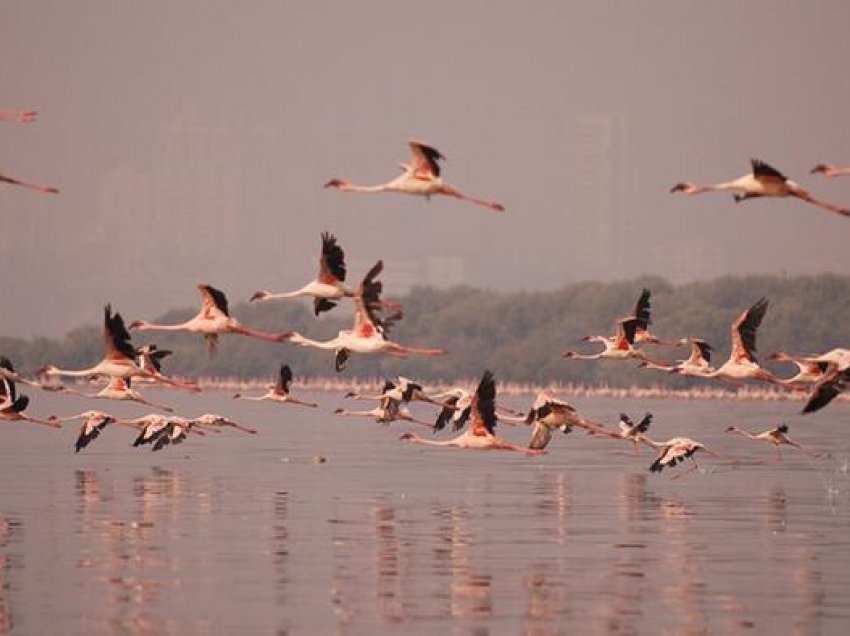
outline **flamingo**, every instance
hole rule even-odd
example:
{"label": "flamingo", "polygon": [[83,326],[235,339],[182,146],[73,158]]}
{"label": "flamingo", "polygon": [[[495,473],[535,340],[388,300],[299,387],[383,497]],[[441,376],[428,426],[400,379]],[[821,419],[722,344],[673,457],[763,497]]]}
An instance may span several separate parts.
{"label": "flamingo", "polygon": [[650,426],[653,416],[651,413],[646,413],[638,423],[634,423],[628,415],[620,412],[619,430],[612,432],[605,429],[597,431],[591,431],[591,434],[603,435],[613,439],[619,439],[633,442],[634,448],[634,454],[639,456],[638,443],[647,443],[647,438],[645,434]]}
{"label": "flamingo", "polygon": [[265,395],[253,397],[240,395],[240,393],[236,393],[232,398],[245,400],[258,401],[269,400],[281,403],[287,403],[309,407],[318,407],[317,403],[301,401],[291,396],[290,391],[290,387],[293,377],[292,370],[288,364],[281,364],[277,383],[271,387]]}
{"label": "flamingo", "polygon": [[288,293],[273,293],[266,290],[257,291],[250,298],[250,302],[258,302],[284,298],[292,298],[302,296],[313,296],[314,313],[317,317],[321,312],[331,310],[337,305],[337,301],[344,297],[353,297],[355,291],[344,283],[346,276],[346,269],[343,250],[337,243],[337,239],[331,234],[324,231],[321,235],[322,247],[319,262],[319,273],[317,278],[299,289]]}
{"label": "flamingo", "polygon": [[442,401],[444,405],[439,414],[433,426],[433,429],[435,433],[443,429],[450,422],[452,422],[454,431],[460,431],[471,415],[472,394],[464,388],[456,387],[434,397],[434,399]]}
{"label": "flamingo", "polygon": [[798,373],[791,377],[783,380],[785,384],[790,386],[811,385],[815,384],[823,378],[833,363],[826,361],[818,361],[805,357],[798,357],[792,356],[784,352],[776,352],[769,355],[767,359],[782,362],[787,362],[795,364],[798,369]]}
{"label": "flamingo", "polygon": [[[95,365],[86,369],[76,370],[60,369],[52,365],[44,367],[38,371],[38,375],[47,377],[58,376],[83,377],[100,376],[107,376],[111,378],[154,377],[167,384],[186,389],[186,385],[161,375],[156,375],[150,371],[143,370],[135,361],[136,351],[130,342],[130,335],[125,327],[123,319],[120,313],[112,314],[111,305],[107,304],[104,309],[104,323],[102,334],[105,350],[105,357]],[[198,390],[195,386],[189,390]]]}
{"label": "flamingo", "polygon": [[58,194],[59,192],[58,188],[41,185],[23,181],[4,174],[0,173],[0,182],[7,183],[11,185],[15,185],[30,189],[45,194]]}
{"label": "flamingo", "polygon": [[139,434],[133,442],[131,446],[138,447],[148,444],[152,444],[163,430],[167,427],[168,421],[163,415],[153,413],[131,420],[118,420],[117,423],[132,426],[139,430]]}
{"label": "flamingo", "polygon": [[473,397],[471,407],[471,424],[468,430],[453,439],[438,441],[424,439],[412,433],[405,433],[399,439],[415,443],[436,446],[448,446],[474,450],[498,450],[523,452],[528,455],[546,454],[545,449],[524,448],[510,443],[496,436],[494,431],[497,422],[495,401],[496,395],[495,379],[491,371],[485,371]]}
{"label": "flamingo", "polygon": [[88,410],[79,414],[60,418],[56,418],[58,422],[64,423],[76,420],[83,420],[82,424],[79,429],[79,433],[75,443],[75,454],[87,447],[93,440],[97,438],[106,426],[112,423],[116,422],[116,418],[104,412],[95,410]]}
{"label": "flamingo", "polygon": [[232,428],[248,434],[257,434],[258,430],[237,423],[221,415],[210,413],[206,413],[191,419],[195,426],[202,427],[206,427],[218,431],[223,428]]}
{"label": "flamingo", "polygon": [[785,197],[792,196],[843,216],[850,216],[850,209],[829,203],[814,197],[800,185],[790,180],[782,173],[764,162],[757,159],[751,159],[752,172],[731,181],[712,185],[698,185],[687,182],[678,183],[670,189],[670,193],[679,192],[690,195],[714,191],[733,191],[735,202],[740,202],[748,199],[762,197]]}
{"label": "flamingo", "polygon": [[701,443],[685,437],[676,437],[663,442],[657,442],[645,436],[643,441],[658,450],[658,457],[650,466],[650,472],[660,472],[667,466],[672,467],[688,458],[693,461],[694,467],[678,476],[686,474],[698,468],[695,458],[696,452],[703,451],[717,458],[718,454]]}
{"label": "flamingo", "polygon": [[350,392],[345,395],[346,398],[362,400],[377,399],[383,399],[387,394],[405,404],[414,401],[420,401],[446,408],[447,404],[429,396],[425,391],[422,385],[414,381],[403,376],[398,376],[396,381],[390,391],[381,393],[376,395],[365,395],[354,392]]}
{"label": "flamingo", "polygon": [[658,364],[645,361],[641,362],[638,366],[645,369],[665,371],[685,376],[703,377],[707,374],[712,372],[716,369],[710,366],[711,353],[713,350],[712,346],[704,340],[696,338],[690,338],[691,350],[687,359],[679,361],[672,365]]}
{"label": "flamingo", "polygon": [[810,174],[819,174],[825,177],[832,177],[850,175],[850,168],[841,168],[828,164],[817,164],[810,172]]}
{"label": "flamingo", "polygon": [[16,372],[10,360],[4,356],[0,358],[0,368],[4,369],[6,373],[0,374],[0,419],[10,421],[25,421],[55,428],[61,427],[61,423],[54,416],[44,420],[27,415],[24,412],[29,404],[29,397],[22,394],[18,396],[15,382],[12,378]]}
{"label": "flamingo", "polygon": [[95,394],[86,394],[85,397],[96,399],[108,399],[122,401],[132,401],[168,412],[173,412],[173,408],[147,400],[137,391],[131,387],[131,378],[110,377],[105,387]]}
{"label": "flamingo", "polygon": [[[523,420],[526,425],[535,424],[528,449],[539,450],[545,449],[549,443],[554,430],[560,430],[565,434],[569,434],[574,426],[585,429],[590,433],[598,432],[602,427],[580,415],[576,409],[566,402],[555,398],[549,391],[541,391],[536,397],[532,407]],[[507,419],[503,416],[500,420]]]}
{"label": "flamingo", "polygon": [[718,379],[739,386],[738,381],[746,379],[753,379],[766,381],[781,386],[786,386],[785,382],[777,378],[771,373],[759,365],[755,357],[756,349],[756,334],[768,307],[768,299],[763,297],[743,313],[731,324],[731,337],[732,347],[729,359],[715,371],[703,373],[702,377]]}
{"label": "flamingo", "polygon": [[20,110],[0,109],[0,120],[5,121],[10,121],[20,123],[32,123],[36,121],[37,115],[37,111],[33,110]]}
{"label": "flamingo", "polygon": [[781,445],[788,445],[800,450],[814,458],[818,458],[820,455],[804,447],[790,438],[787,434],[789,429],[788,425],[783,423],[779,426],[756,434],[745,430],[733,425],[727,428],[725,432],[737,434],[756,441],[764,441],[773,444],[776,451],[776,461],[782,461],[781,450]]}
{"label": "flamingo", "polygon": [[411,153],[411,164],[401,164],[402,175],[384,184],[372,186],[355,185],[343,179],[332,179],[325,184],[324,188],[336,188],[343,191],[372,193],[381,192],[396,192],[424,196],[429,199],[431,195],[445,195],[468,201],[496,212],[502,212],[505,208],[501,203],[469,196],[462,193],[454,187],[444,183],[440,177],[441,169],[439,161],[446,159],[437,149],[422,142],[412,140],[408,142]]}
{"label": "flamingo", "polygon": [[396,385],[387,379],[384,385],[381,396],[379,396],[380,404],[373,409],[365,411],[356,411],[343,408],[339,408],[335,409],[334,414],[346,416],[358,416],[374,418],[375,422],[381,424],[388,424],[394,421],[405,421],[425,426],[431,427],[431,424],[418,420],[412,416],[411,412],[401,403],[401,400],[393,395]]}
{"label": "flamingo", "polygon": [[573,351],[566,351],[561,357],[568,359],[593,360],[604,359],[622,360],[627,359],[638,359],[662,364],[649,358],[646,353],[633,347],[635,331],[639,320],[633,317],[618,320],[614,338],[603,336],[585,336],[583,340],[603,343],[603,350],[593,354],[583,354]]}
{"label": "flamingo", "polygon": [[291,332],[270,333],[245,327],[235,318],[230,316],[227,298],[223,292],[207,284],[198,284],[198,288],[202,298],[202,307],[198,314],[186,322],[174,325],[164,325],[138,320],[130,324],[128,328],[138,330],[185,331],[202,334],[207,341],[210,357],[214,354],[217,348],[219,334],[233,333],[257,338],[273,342],[284,342],[290,338]]}
{"label": "flamingo", "polygon": [[394,322],[401,318],[401,313],[397,312],[389,317],[383,318],[378,315],[378,310],[391,307],[379,299],[383,284],[375,279],[383,268],[383,263],[379,260],[366,275],[356,290],[354,298],[355,310],[354,324],[352,330],[340,330],[336,338],[323,342],[308,339],[297,332],[291,332],[290,342],[297,345],[335,351],[335,368],[337,372],[344,370],[349,352],[365,354],[383,353],[400,357],[406,357],[410,355],[436,356],[445,354],[445,350],[405,346],[391,341],[387,338],[387,334]]}
{"label": "flamingo", "polygon": [[192,432],[201,436],[206,435],[204,431],[196,427],[196,421],[184,418],[173,417],[168,419],[166,426],[156,432],[153,440],[152,451],[158,451],[168,445],[177,445],[181,443],[186,439],[188,432]]}

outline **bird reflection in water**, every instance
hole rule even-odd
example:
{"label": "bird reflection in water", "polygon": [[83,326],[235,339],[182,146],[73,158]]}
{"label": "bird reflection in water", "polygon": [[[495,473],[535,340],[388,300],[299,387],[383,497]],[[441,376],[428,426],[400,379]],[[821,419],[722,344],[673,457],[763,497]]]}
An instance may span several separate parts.
{"label": "bird reflection in water", "polygon": [[9,575],[13,567],[10,557],[6,552],[6,548],[20,530],[20,524],[15,522],[0,514],[0,634],[8,634],[14,627],[9,599],[7,597],[7,593],[11,586]]}
{"label": "bird reflection in water", "polygon": [[273,562],[276,574],[275,578],[277,595],[276,601],[278,605],[285,606],[287,602],[287,584],[289,576],[287,568],[289,551],[288,544],[289,535],[288,522],[289,494],[285,491],[274,492],[273,503],[273,511],[274,523],[272,527],[272,548]]}
{"label": "bird reflection in water", "polygon": [[554,475],[546,472],[536,474],[533,489],[534,498],[542,516],[552,517],[556,520],[553,534],[555,542],[559,545],[564,545],[568,537],[566,521],[570,512],[570,490],[566,474],[561,471]]}
{"label": "bird reflection in water", "polygon": [[767,500],[765,519],[768,530],[774,533],[784,532],[786,530],[787,518],[787,498],[786,493],[783,487],[779,486],[771,488]]}
{"label": "bird reflection in water", "polygon": [[397,514],[395,507],[386,500],[378,500],[373,503],[372,514],[374,519],[377,548],[377,609],[379,619],[384,622],[399,623],[405,621],[409,616],[405,602],[403,586],[403,576],[408,564],[408,556],[405,549],[406,545],[399,538]]}

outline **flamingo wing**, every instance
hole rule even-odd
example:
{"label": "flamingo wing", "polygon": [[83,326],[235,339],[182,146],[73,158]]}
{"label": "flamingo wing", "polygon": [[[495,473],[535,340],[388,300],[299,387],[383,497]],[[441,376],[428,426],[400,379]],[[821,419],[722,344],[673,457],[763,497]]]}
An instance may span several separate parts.
{"label": "flamingo wing", "polygon": [[637,302],[631,317],[635,318],[637,321],[637,329],[646,330],[651,323],[651,312],[650,299],[651,293],[648,288],[643,288],[642,292]]}
{"label": "flamingo wing", "polygon": [[216,311],[220,312],[229,317],[229,311],[227,298],[223,292],[207,284],[199,284],[198,288],[201,294],[204,313],[209,316]]}
{"label": "flamingo wing", "polygon": [[493,435],[497,421],[495,409],[495,400],[496,394],[495,381],[492,372],[488,370],[483,375],[472,401],[471,409],[473,421],[471,426],[473,434],[477,436]]}
{"label": "flamingo wing", "polygon": [[279,371],[278,381],[276,385],[276,389],[283,394],[288,394],[293,375],[291,368],[288,364],[282,364]]}
{"label": "flamingo wing", "polygon": [[414,140],[409,140],[409,145],[412,157],[411,165],[414,175],[425,178],[436,178],[440,176],[441,168],[438,162],[446,159],[437,149],[422,142]]}
{"label": "flamingo wing", "polygon": [[321,234],[322,244],[322,250],[319,261],[319,274],[318,278],[319,282],[329,284],[334,284],[345,280],[347,271],[346,270],[344,253],[341,247],[337,243],[336,237],[326,231]]}
{"label": "flamingo wing", "polygon": [[121,314],[116,312],[113,316],[110,303],[104,307],[104,317],[103,336],[106,352],[106,357],[111,359],[120,358],[127,358],[134,361],[136,355],[136,349],[130,344],[130,335],[126,328]]}
{"label": "flamingo wing", "polygon": [[751,159],[752,173],[756,179],[765,180],[777,180],[785,183],[788,180],[786,176],[778,170],[766,163],[758,159],[755,158]]}
{"label": "flamingo wing", "polygon": [[763,297],[739,316],[732,325],[731,330],[733,357],[737,359],[745,359],[755,362],[756,344],[756,334],[768,307],[769,300]]}
{"label": "flamingo wing", "polygon": [[552,432],[550,428],[538,421],[536,422],[528,448],[535,450],[541,450],[546,448],[552,437]]}

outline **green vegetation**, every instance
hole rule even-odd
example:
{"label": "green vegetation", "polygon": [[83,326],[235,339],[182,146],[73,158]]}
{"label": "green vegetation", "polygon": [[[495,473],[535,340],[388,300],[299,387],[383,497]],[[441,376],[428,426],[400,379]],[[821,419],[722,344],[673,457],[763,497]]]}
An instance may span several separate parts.
{"label": "green vegetation", "polygon": [[[444,348],[450,353],[442,358],[397,360],[385,357],[353,356],[343,376],[375,377],[401,374],[424,379],[477,377],[484,368],[492,368],[501,380],[647,386],[661,382],[680,387],[686,380],[637,369],[634,362],[567,361],[560,357],[565,350],[596,351],[600,345],[580,342],[583,335],[612,333],[615,319],[629,314],[643,286],[652,289],[653,332],[668,341],[685,336],[701,337],[716,347],[712,363],[721,364],[729,353],[729,326],[736,316],[763,295],[772,301],[757,338],[762,362],[770,352],[812,353],[850,344],[850,276],[826,275],[791,277],[763,276],[733,277],[675,286],[655,276],[613,283],[579,283],[546,292],[499,293],[466,287],[443,290],[416,288],[402,301],[406,317],[392,331],[391,338],[405,344]],[[198,335],[145,332],[133,334],[135,345],[152,342],[175,353],[165,361],[166,372],[196,377],[271,377],[282,360],[291,363],[297,377],[334,375],[332,353],[284,344],[276,345],[237,336],[223,336],[217,357],[209,360],[203,339]],[[71,368],[88,366],[103,357],[99,326],[76,329],[60,339],[35,338],[30,340],[0,337],[0,352],[10,357],[22,372],[29,373],[47,363]],[[340,328],[350,328],[350,305],[347,300],[329,316],[315,320],[306,301],[280,302],[257,306],[239,303],[232,311],[244,324],[268,330],[293,329],[317,339],[332,338]],[[686,358],[687,348],[649,347],[659,359]],[[190,308],[170,311],[156,320],[164,322],[183,321],[197,310]],[[792,375],[793,368],[774,366],[782,376]],[[100,308],[93,308],[92,314],[100,316]]]}

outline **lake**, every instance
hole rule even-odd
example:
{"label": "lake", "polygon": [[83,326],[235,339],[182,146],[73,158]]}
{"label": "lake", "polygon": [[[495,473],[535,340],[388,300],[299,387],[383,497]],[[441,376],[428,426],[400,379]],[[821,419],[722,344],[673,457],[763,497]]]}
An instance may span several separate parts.
{"label": "lake", "polygon": [[[621,410],[638,419],[646,410],[656,414],[649,434],[658,440],[685,434],[721,452],[721,459],[698,456],[700,470],[675,479],[687,466],[652,475],[647,469],[655,453],[644,447],[636,458],[630,443],[589,437],[581,431],[555,435],[545,456],[426,447],[398,441],[402,432],[427,430],[397,422],[387,426],[331,414],[345,400],[321,391],[302,396],[320,403],[319,409],[235,401],[219,390],[192,395],[148,388],[149,398],[174,405],[182,416],[216,411],[260,430],[256,436],[231,430],[188,438],[184,444],[154,453],[129,447],[134,431],[109,427],[88,449],[73,453],[76,425],[58,431],[22,423],[0,421],[0,633],[21,634],[514,634],[846,634],[850,626],[850,407],[841,401],[812,416],[799,417],[800,403],[577,398],[570,401],[584,414],[615,427]],[[123,417],[149,412],[141,406],[30,391],[33,415],[69,415],[94,407]],[[759,432],[786,421],[792,438],[829,456],[815,460],[788,446],[776,463],[772,447],[723,432],[730,423]],[[526,445],[531,430],[502,426],[498,432],[510,441]],[[510,396],[499,403],[526,409],[532,396]],[[434,408],[416,403],[412,409],[424,418],[434,417]]]}

